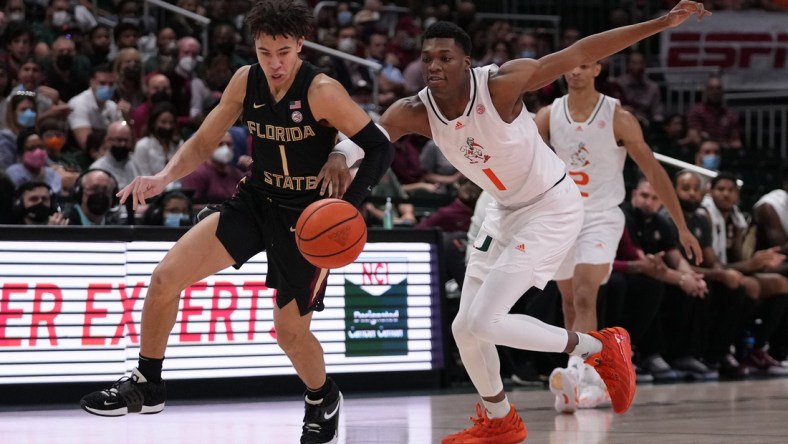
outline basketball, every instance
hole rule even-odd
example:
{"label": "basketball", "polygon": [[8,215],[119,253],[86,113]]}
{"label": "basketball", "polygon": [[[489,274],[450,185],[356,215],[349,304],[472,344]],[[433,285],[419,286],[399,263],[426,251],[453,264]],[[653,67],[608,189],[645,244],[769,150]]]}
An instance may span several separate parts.
{"label": "basketball", "polygon": [[343,267],[353,262],[362,251],[367,239],[367,230],[365,220],[358,210],[351,204],[341,199],[327,198],[312,203],[301,214],[297,222],[295,231],[296,243],[301,253],[309,262],[317,267],[330,269]]}

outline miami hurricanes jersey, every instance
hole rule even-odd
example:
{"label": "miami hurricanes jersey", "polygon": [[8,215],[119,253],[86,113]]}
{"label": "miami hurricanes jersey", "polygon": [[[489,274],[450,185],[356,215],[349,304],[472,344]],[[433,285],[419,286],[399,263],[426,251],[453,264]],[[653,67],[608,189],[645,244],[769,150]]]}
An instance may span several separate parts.
{"label": "miami hurricanes jersey", "polygon": [[438,108],[428,87],[419,92],[419,97],[427,109],[433,139],[444,155],[460,172],[494,197],[501,205],[517,208],[552,188],[565,175],[565,165],[542,140],[533,119],[524,107],[514,121],[507,123],[500,118],[491,99],[488,86],[489,74],[497,71],[498,66],[491,65],[471,69],[470,101],[462,115],[452,120],[447,119]]}
{"label": "miami hurricanes jersey", "polygon": [[614,113],[620,101],[601,94],[599,100],[594,110],[585,122],[577,122],[572,119],[568,107],[568,96],[557,98],[552,104],[550,116],[550,143],[557,154],[567,165],[569,175],[578,186],[584,199],[585,211],[603,211],[618,206],[625,197],[623,170],[627,154],[625,149],[616,144],[613,127]]}

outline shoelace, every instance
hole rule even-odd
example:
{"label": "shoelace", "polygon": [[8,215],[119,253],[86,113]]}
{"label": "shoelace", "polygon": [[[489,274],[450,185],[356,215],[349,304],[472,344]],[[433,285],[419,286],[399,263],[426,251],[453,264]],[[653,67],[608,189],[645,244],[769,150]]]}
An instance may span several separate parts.
{"label": "shoelace", "polygon": [[468,417],[474,424],[474,426],[488,427],[492,427],[492,423],[488,417],[487,418],[486,412],[483,412],[481,405],[477,403],[476,406],[476,413],[477,417]]}

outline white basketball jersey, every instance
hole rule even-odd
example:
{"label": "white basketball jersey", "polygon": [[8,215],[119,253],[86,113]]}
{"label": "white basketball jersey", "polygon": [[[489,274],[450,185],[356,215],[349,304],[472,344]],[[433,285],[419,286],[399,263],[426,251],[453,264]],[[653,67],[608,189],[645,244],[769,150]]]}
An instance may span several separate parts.
{"label": "white basketball jersey", "polygon": [[488,81],[490,73],[496,72],[498,67],[493,65],[471,69],[470,101],[462,115],[452,120],[447,119],[438,108],[428,87],[419,92],[419,97],[427,109],[433,139],[447,159],[468,178],[493,196],[497,202],[507,207],[520,207],[553,187],[565,174],[565,165],[542,140],[533,119],[524,107],[512,123],[506,123],[500,118],[489,94]]}
{"label": "white basketball jersey", "polygon": [[583,196],[586,211],[603,211],[618,206],[626,196],[623,173],[627,151],[616,144],[613,127],[614,115],[619,100],[600,94],[599,101],[586,122],[574,122],[568,108],[568,96],[557,98],[552,104],[550,118],[550,143],[560,158],[566,163],[570,176],[575,181]]}

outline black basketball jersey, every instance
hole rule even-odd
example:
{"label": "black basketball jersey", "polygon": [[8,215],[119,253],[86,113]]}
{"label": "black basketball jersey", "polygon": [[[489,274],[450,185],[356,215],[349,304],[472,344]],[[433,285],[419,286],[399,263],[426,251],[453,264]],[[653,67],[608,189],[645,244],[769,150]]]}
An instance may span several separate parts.
{"label": "black basketball jersey", "polygon": [[243,118],[253,139],[253,164],[250,184],[275,200],[294,206],[305,206],[319,198],[319,185],[316,178],[325,163],[336,141],[337,129],[319,124],[313,116],[307,99],[308,91],[312,81],[318,73],[317,68],[304,60],[292,84],[280,102],[274,102],[264,73],[259,64],[252,65],[249,70],[246,94],[243,106]]}

